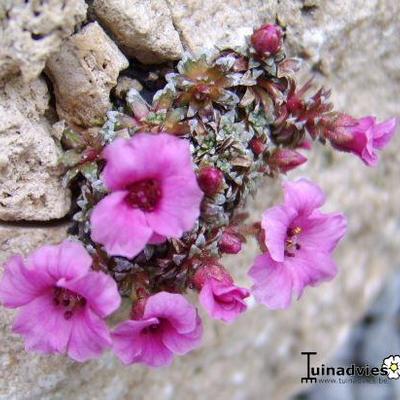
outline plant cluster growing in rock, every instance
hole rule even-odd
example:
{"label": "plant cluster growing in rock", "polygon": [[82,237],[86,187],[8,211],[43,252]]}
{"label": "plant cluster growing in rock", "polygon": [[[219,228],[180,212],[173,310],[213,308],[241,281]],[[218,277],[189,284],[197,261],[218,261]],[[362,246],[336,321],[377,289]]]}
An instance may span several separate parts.
{"label": "plant cluster growing in rock", "polygon": [[[67,353],[76,360],[81,361],[97,356],[105,348],[112,346],[117,356],[126,364],[139,362],[158,367],[170,363],[174,354],[184,354],[199,345],[202,329],[196,309],[182,295],[191,290],[199,292],[200,303],[211,317],[230,323],[246,310],[246,299],[252,293],[257,301],[271,308],[287,308],[294,297],[299,298],[305,288],[333,278],[337,272],[332,253],[346,232],[346,218],[340,213],[323,213],[319,210],[326,198],[317,184],[305,179],[284,183],[284,204],[267,210],[258,224],[247,224],[242,208],[249,195],[255,195],[263,177],[283,174],[308,161],[302,152],[311,148],[314,141],[331,144],[333,148],[355,154],[367,165],[377,165],[377,151],[386,146],[395,132],[395,118],[379,123],[371,116],[358,119],[334,110],[329,100],[330,92],[323,88],[314,88],[312,79],[299,86],[295,76],[301,61],[287,57],[282,46],[283,32],[279,26],[268,24],[257,29],[249,39],[249,45],[237,49],[229,48],[197,57],[186,53],[175,69],[165,75],[166,86],[157,92],[149,104],[134,87],[127,91],[126,98],[105,116],[105,123],[101,128],[78,133],[71,127],[64,132],[63,143],[66,149],[62,162],[67,169],[64,182],[79,191],[70,239],[80,241],[78,246],[69,241],[59,245],[40,249],[25,261],[20,258],[10,260],[0,287],[0,299],[7,307],[21,307],[15,330],[26,338],[28,349],[46,352]],[[262,255],[258,256],[248,273],[255,283],[251,289],[237,287],[228,267],[221,264],[222,254],[239,254],[249,235],[257,238]],[[102,321],[119,305],[119,295],[128,298],[131,303],[131,317],[110,334]],[[64,326],[65,336],[53,338],[58,330],[36,325],[34,319],[46,310],[54,314],[54,326]],[[85,283],[89,279],[101,281],[102,294],[98,294]],[[78,255],[86,261],[81,275],[71,260]],[[25,296],[19,297],[20,290],[25,290]],[[41,329],[50,331],[43,337]]]}

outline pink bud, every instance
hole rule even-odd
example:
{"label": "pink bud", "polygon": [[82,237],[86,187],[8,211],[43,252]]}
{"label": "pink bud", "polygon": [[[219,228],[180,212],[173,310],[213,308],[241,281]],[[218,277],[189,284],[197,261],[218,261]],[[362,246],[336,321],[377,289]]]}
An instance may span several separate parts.
{"label": "pink bud", "polygon": [[271,24],[266,24],[255,30],[251,37],[251,43],[254,48],[258,53],[263,54],[267,53],[270,54],[276,54],[280,50],[282,43],[282,32],[281,28],[277,25]]}
{"label": "pink bud", "polygon": [[378,150],[381,150],[388,145],[395,132],[397,122],[395,118],[389,119],[380,123],[377,122],[375,117],[371,116],[366,116],[359,119],[355,119],[345,114],[340,114],[336,120],[332,129],[326,130],[324,136],[329,139],[331,143],[336,149],[352,153],[360,157],[365,164],[369,166],[375,166],[378,162]]}
{"label": "pink bud", "polygon": [[269,159],[269,163],[271,167],[278,168],[283,174],[293,169],[306,162],[307,158],[295,150],[281,148],[283,149],[278,149],[273,152]]}
{"label": "pink bud", "polygon": [[295,94],[294,94],[288,98],[287,103],[287,110],[291,113],[293,114],[298,112],[302,110],[303,108],[303,103],[301,99]]}
{"label": "pink bud", "polygon": [[148,297],[140,297],[132,307],[131,312],[131,318],[135,320],[140,319],[143,317],[144,309],[146,304],[147,298]]}
{"label": "pink bud", "polygon": [[266,145],[260,138],[254,137],[250,140],[249,145],[251,149],[255,155],[259,155],[263,153],[264,152],[266,148]]}
{"label": "pink bud", "polygon": [[242,241],[239,235],[238,235],[233,232],[228,231],[230,230],[225,230],[222,235],[219,241],[218,245],[221,252],[228,254],[236,254],[240,252],[241,250],[242,245]]}
{"label": "pink bud", "polygon": [[204,265],[199,268],[194,275],[192,281],[196,289],[200,290],[207,281],[211,278],[213,278],[221,282],[228,284],[232,284],[233,280],[228,271],[221,265],[212,259],[207,261]]}
{"label": "pink bud", "polygon": [[198,177],[198,182],[200,187],[205,194],[209,196],[213,196],[220,191],[223,185],[224,177],[223,173],[217,168],[213,167],[203,167],[200,171]]}
{"label": "pink bud", "polygon": [[311,140],[305,138],[298,144],[297,148],[305,150],[311,150],[313,144]]}

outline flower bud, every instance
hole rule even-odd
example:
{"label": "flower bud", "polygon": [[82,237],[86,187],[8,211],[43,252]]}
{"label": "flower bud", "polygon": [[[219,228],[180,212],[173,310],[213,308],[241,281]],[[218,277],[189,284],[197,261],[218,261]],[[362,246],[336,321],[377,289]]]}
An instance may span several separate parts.
{"label": "flower bud", "polygon": [[258,156],[264,152],[266,148],[266,145],[260,138],[254,137],[250,140],[249,145],[254,154]]}
{"label": "flower bud", "polygon": [[224,176],[222,172],[217,168],[209,166],[210,167],[205,167],[201,168],[198,177],[198,182],[201,189],[207,196],[212,196],[219,192],[222,188],[224,180]]}
{"label": "flower bud", "polygon": [[378,155],[377,151],[383,149],[389,143],[395,132],[397,123],[396,118],[389,119],[378,124],[374,116],[367,116],[357,119],[345,114],[341,114],[337,118],[332,128],[324,132],[324,137],[330,141],[333,147],[339,150],[352,153],[356,155],[368,166],[375,166],[378,161]]}
{"label": "flower bud", "polygon": [[219,248],[223,253],[230,254],[236,254],[240,252],[241,250],[242,245],[242,241],[239,235],[235,234],[235,233],[228,230],[225,230],[222,235],[218,243]]}
{"label": "flower bud", "polygon": [[197,290],[201,290],[204,284],[211,278],[213,278],[221,282],[228,284],[232,284],[233,280],[228,271],[221,265],[217,261],[213,260],[209,260],[197,270],[192,279],[193,284]]}
{"label": "flower bud", "polygon": [[290,149],[281,148],[274,151],[269,159],[269,165],[274,168],[280,169],[280,172],[285,173],[293,169],[306,162],[308,159],[298,152],[294,150]]}
{"label": "flower bud", "polygon": [[144,309],[146,304],[147,298],[139,298],[134,304],[132,307],[131,312],[131,319],[138,320],[136,319],[140,319],[143,317]]}
{"label": "flower bud", "polygon": [[247,307],[244,301],[250,294],[249,290],[236,286],[230,274],[220,265],[214,260],[210,260],[194,274],[193,283],[199,293],[199,301],[206,311],[212,318],[223,321],[227,323],[233,322],[240,314],[246,311]]}
{"label": "flower bud", "polygon": [[251,43],[255,50],[260,54],[276,54],[280,50],[282,43],[282,32],[281,28],[277,25],[271,24],[266,24],[255,30],[251,37]]}
{"label": "flower bud", "polygon": [[304,105],[302,100],[295,94],[294,94],[288,98],[287,103],[287,109],[289,112],[290,113],[294,114],[300,112],[303,108]]}

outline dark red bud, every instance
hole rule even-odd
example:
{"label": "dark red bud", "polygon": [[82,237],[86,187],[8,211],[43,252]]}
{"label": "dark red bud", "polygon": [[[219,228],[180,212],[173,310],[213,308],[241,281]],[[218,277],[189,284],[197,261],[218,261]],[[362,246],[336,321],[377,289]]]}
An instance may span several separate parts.
{"label": "dark red bud", "polygon": [[260,54],[276,54],[280,50],[282,43],[282,32],[281,28],[277,25],[271,24],[266,24],[255,30],[251,37],[251,43],[255,50]]}
{"label": "dark red bud", "polygon": [[100,155],[100,152],[97,150],[93,148],[88,148],[90,149],[85,150],[83,154],[83,162],[90,162],[94,161],[98,159]]}
{"label": "dark red bud", "polygon": [[200,187],[205,194],[209,196],[212,196],[219,192],[222,188],[224,180],[224,176],[221,170],[217,168],[213,167],[202,167],[198,175],[198,182]]}
{"label": "dark red bud", "polygon": [[339,114],[334,121],[327,121],[326,126],[330,129],[325,129],[323,133],[324,138],[330,140],[333,146],[335,146],[339,149],[342,150],[341,145],[344,146],[343,150],[346,150],[348,145],[350,145],[353,141],[353,136],[352,129],[357,125],[358,121],[349,115],[345,114]]}
{"label": "dark red bud", "polygon": [[299,166],[307,161],[307,158],[295,150],[281,148],[283,149],[278,149],[273,152],[269,159],[269,164],[274,168],[278,168],[283,174]]}
{"label": "dark red bud", "polygon": [[312,141],[304,138],[298,145],[297,148],[307,150],[311,150],[312,148]]}
{"label": "dark red bud", "polygon": [[139,298],[132,307],[131,312],[131,319],[137,320],[135,319],[141,319],[143,316],[146,302],[147,298],[142,297],[144,298]]}
{"label": "dark red bud", "polygon": [[266,145],[261,138],[254,137],[250,140],[249,145],[251,149],[255,155],[259,155],[263,153],[264,152],[266,148]]}
{"label": "dark red bud", "polygon": [[290,113],[295,113],[301,111],[303,107],[303,103],[301,99],[295,94],[294,93],[287,101],[287,108]]}
{"label": "dark red bud", "polygon": [[221,252],[228,254],[236,254],[240,252],[242,247],[242,242],[239,236],[232,232],[230,232],[226,230],[227,231],[224,231],[219,241],[218,245]]}
{"label": "dark red bud", "polygon": [[208,279],[213,278],[219,281],[225,282],[229,284],[233,282],[233,280],[228,271],[221,265],[216,262],[217,261],[210,260],[198,269],[192,278],[192,282],[196,289],[200,290]]}

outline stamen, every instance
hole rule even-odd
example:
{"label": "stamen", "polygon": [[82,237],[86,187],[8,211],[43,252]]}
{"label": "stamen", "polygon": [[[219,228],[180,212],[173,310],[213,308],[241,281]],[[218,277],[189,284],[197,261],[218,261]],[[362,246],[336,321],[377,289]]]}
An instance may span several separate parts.
{"label": "stamen", "polygon": [[72,318],[73,314],[76,310],[76,309],[84,307],[86,304],[86,299],[78,294],[67,289],[58,287],[54,287],[53,292],[53,304],[58,307],[61,307],[65,310],[63,315],[66,320]]}
{"label": "stamen", "polygon": [[154,333],[158,331],[160,327],[160,325],[159,323],[155,323],[143,329],[142,333],[145,334],[150,334]]}
{"label": "stamen", "polygon": [[126,198],[127,202],[133,207],[139,208],[145,211],[153,211],[157,206],[161,197],[161,189],[158,181],[153,179],[148,179],[142,181],[136,182],[128,187],[129,193]]}
{"label": "stamen", "polygon": [[297,226],[293,228],[288,228],[287,233],[287,237],[285,243],[285,250],[284,252],[285,256],[290,257],[294,257],[296,252],[300,249],[301,249],[301,245],[297,242],[298,240],[298,235],[302,232],[302,228],[299,226]]}

